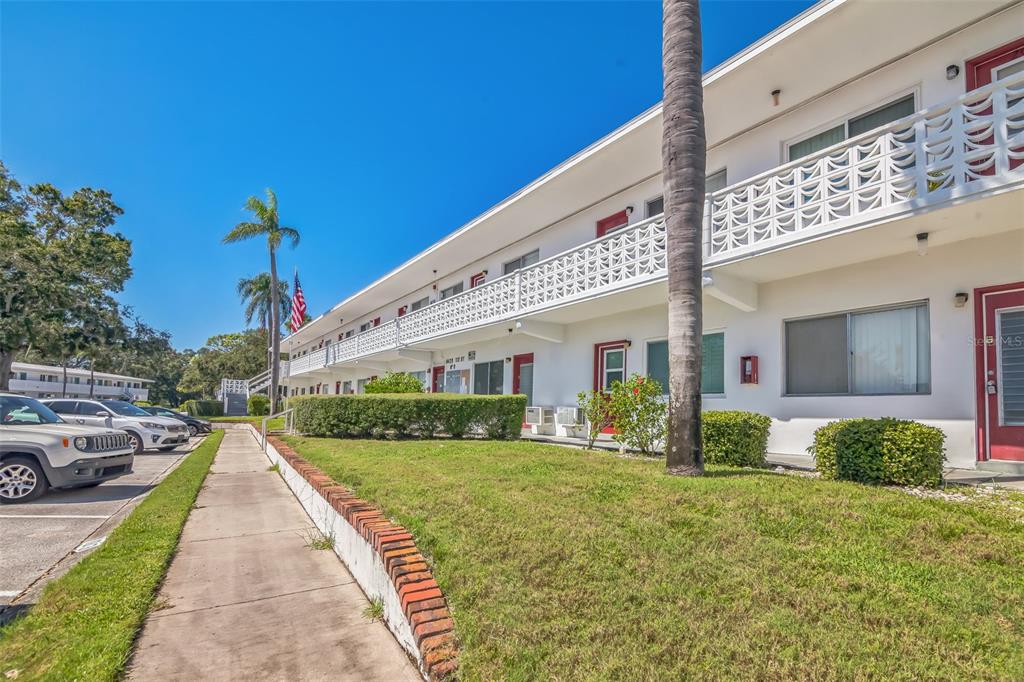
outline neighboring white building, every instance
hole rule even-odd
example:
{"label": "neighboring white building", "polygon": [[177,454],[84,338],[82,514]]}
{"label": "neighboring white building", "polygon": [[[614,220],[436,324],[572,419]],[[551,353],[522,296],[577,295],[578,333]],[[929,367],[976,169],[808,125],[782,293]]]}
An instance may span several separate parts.
{"label": "neighboring white building", "polygon": [[148,400],[148,389],[144,386],[153,380],[100,372],[92,373],[89,369],[68,368],[66,389],[64,382],[64,369],[60,367],[26,363],[14,362],[10,374],[10,391],[35,398],[74,398],[119,399],[126,398],[133,401]]}
{"label": "neighboring white building", "polygon": [[[705,409],[744,409],[772,416],[771,452],[803,454],[815,429],[832,418],[887,415],[918,419],[944,429],[951,464],[1012,467],[1024,461],[1024,44],[1024,3],[991,0],[933,3],[824,0],[704,76],[709,170],[704,247]],[[358,392],[368,378],[388,370],[417,372],[431,390],[528,394],[531,406],[575,406],[577,393],[637,372],[666,377],[665,235],[661,199],[661,109],[655,106],[400,266],[339,303],[283,342],[291,359],[285,380],[290,394]]]}

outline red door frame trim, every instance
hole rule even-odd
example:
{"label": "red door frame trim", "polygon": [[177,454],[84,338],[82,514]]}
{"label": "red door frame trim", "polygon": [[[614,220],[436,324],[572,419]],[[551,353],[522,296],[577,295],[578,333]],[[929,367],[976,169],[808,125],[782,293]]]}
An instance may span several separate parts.
{"label": "red door frame trim", "polygon": [[520,385],[519,374],[519,370],[522,364],[530,364],[534,363],[534,355],[532,352],[513,356],[513,365],[512,394],[519,394]]}
{"label": "red door frame trim", "polygon": [[976,406],[976,439],[977,461],[989,461],[988,446],[988,432],[987,397],[984,372],[985,366],[986,337],[984,325],[985,317],[985,297],[990,294],[997,294],[1024,289],[1024,280],[1014,283],[978,288],[974,288],[974,318],[975,374]]}
{"label": "red door frame trim", "polygon": [[[601,377],[603,369],[603,351],[620,346],[625,351],[630,344],[629,340],[622,340],[598,343],[594,345],[594,361],[593,390],[597,391],[601,390]],[[623,373],[624,379],[627,375],[626,373],[627,361],[626,354],[624,354],[623,369]]]}
{"label": "red door frame trim", "polygon": [[441,387],[443,388],[444,365],[434,366],[431,371],[431,392],[435,393],[442,392],[438,390],[438,379],[442,379]]}
{"label": "red door frame trim", "polygon": [[486,272],[482,271],[471,276],[470,281],[470,288],[474,288],[482,284],[486,281]]}
{"label": "red door frame trim", "polygon": [[629,214],[625,209],[612,215],[597,221],[596,226],[596,237],[599,238],[617,229],[628,225],[629,219]]}
{"label": "red door frame trim", "polygon": [[1024,36],[965,61],[965,70],[966,90],[969,91],[991,83],[991,69],[1002,62],[1011,61],[1024,55]]}

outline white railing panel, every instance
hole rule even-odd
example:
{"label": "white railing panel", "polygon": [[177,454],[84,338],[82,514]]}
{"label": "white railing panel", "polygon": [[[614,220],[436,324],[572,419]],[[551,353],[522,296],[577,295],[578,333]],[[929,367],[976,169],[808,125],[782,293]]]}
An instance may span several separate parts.
{"label": "white railing panel", "polygon": [[949,103],[932,107],[707,196],[705,257],[711,262],[808,236],[813,232],[835,229],[851,221],[866,220],[888,209],[921,207],[994,182],[997,175],[1024,172],[1024,72],[968,93]]}

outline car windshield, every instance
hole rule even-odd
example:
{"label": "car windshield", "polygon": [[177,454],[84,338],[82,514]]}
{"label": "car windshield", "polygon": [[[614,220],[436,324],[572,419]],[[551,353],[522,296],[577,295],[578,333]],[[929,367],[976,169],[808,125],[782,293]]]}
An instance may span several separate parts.
{"label": "car windshield", "polygon": [[119,415],[126,416],[152,416],[141,408],[126,402],[120,401],[100,401],[106,408]]}
{"label": "car windshield", "polygon": [[0,396],[0,425],[9,425],[48,424],[62,423],[62,419],[46,406],[36,400],[29,398],[10,396]]}

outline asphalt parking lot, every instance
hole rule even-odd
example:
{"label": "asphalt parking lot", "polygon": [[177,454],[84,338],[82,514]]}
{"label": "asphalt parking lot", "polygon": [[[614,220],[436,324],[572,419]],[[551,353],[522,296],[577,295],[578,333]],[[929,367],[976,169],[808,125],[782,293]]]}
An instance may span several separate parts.
{"label": "asphalt parking lot", "polygon": [[53,491],[32,503],[0,506],[0,624],[36,602],[39,593],[46,582],[62,574],[101,543],[154,486],[164,479],[203,438],[192,438],[187,445],[167,453],[147,452],[134,458],[133,473],[92,488]]}

